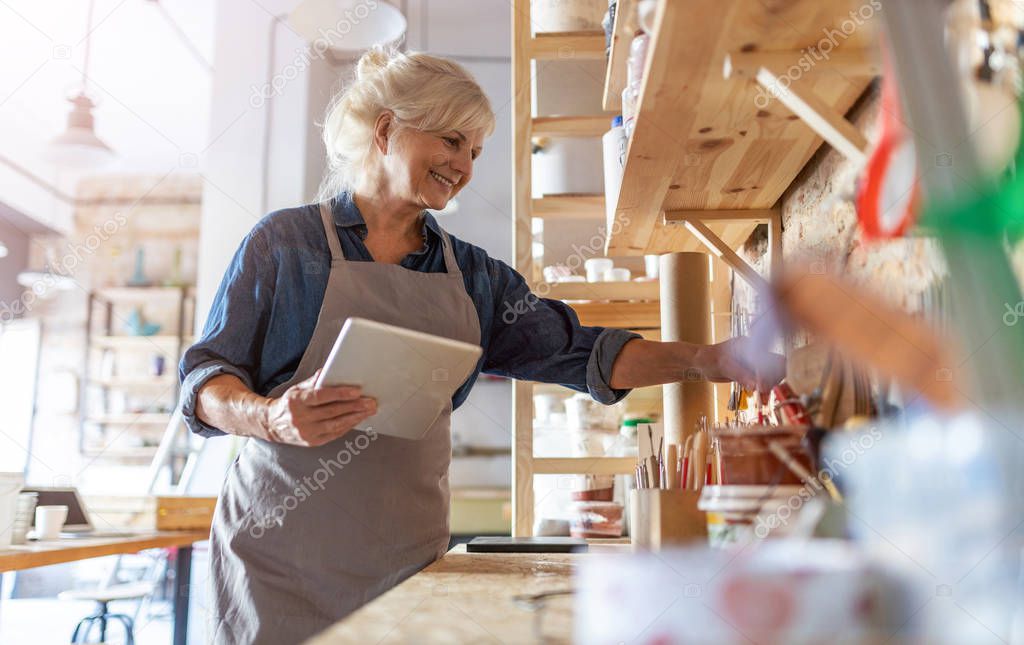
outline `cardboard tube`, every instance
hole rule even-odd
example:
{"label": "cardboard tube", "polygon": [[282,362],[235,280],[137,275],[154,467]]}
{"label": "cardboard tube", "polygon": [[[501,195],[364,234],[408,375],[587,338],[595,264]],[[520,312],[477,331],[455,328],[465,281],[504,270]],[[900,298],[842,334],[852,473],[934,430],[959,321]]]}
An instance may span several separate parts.
{"label": "cardboard tube", "polygon": [[[659,261],[661,332],[661,341],[682,341],[700,344],[712,344],[710,309],[709,257],[706,253],[679,252],[661,255]],[[690,370],[681,382],[663,385],[664,435],[665,443],[683,443],[685,438],[694,432],[699,418],[703,415],[714,420],[713,387],[697,370]]]}
{"label": "cardboard tube", "polygon": [[670,443],[666,445],[665,465],[667,476],[667,480],[665,488],[674,489],[679,487],[677,464],[679,458],[678,449],[678,445],[674,443]]}

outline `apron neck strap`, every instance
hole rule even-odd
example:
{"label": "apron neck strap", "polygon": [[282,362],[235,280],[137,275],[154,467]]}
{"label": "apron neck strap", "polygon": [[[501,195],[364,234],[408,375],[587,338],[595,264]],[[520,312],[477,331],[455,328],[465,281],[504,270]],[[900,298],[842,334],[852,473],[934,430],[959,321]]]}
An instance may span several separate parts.
{"label": "apron neck strap", "polygon": [[456,274],[460,273],[460,270],[455,259],[450,238],[447,232],[442,229],[438,226],[442,243],[443,254],[447,273],[452,274]]}
{"label": "apron neck strap", "polygon": [[331,206],[333,202],[332,199],[319,204],[321,217],[324,227],[327,240],[331,253],[332,261],[339,261],[344,260],[344,255],[340,244],[340,240],[334,222],[333,214]]}
{"label": "apron neck strap", "polygon": [[[320,213],[331,254],[332,261],[341,261],[345,259],[334,222],[332,207],[332,201],[326,201],[319,204]],[[457,274],[461,272],[455,259],[450,238],[446,231],[438,227],[440,234],[444,259],[447,273],[452,274]]]}

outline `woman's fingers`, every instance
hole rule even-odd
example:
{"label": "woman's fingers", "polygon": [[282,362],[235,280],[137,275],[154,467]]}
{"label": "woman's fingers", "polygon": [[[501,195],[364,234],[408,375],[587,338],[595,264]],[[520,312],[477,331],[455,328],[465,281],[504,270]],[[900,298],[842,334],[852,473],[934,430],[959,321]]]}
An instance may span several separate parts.
{"label": "woman's fingers", "polygon": [[313,421],[323,421],[332,419],[346,414],[363,412],[376,413],[377,407],[375,398],[370,397],[359,397],[353,400],[344,400],[332,401],[316,406],[309,407],[309,419]]}
{"label": "woman's fingers", "polygon": [[304,403],[311,406],[318,406],[340,401],[348,401],[358,399],[361,395],[361,387],[354,385],[346,385],[315,387],[316,382],[322,370],[321,367],[308,378],[291,386],[297,393],[298,398]]}
{"label": "woman's fingers", "polygon": [[317,424],[317,430],[315,435],[311,438],[310,445],[315,446],[322,445],[341,437],[346,434],[362,421],[371,416],[373,412],[363,411],[355,412],[344,414],[324,422]]}
{"label": "woman's fingers", "polygon": [[340,386],[331,386],[312,389],[305,389],[301,391],[300,396],[301,400],[307,405],[312,406],[320,406],[342,401],[353,401],[359,399],[362,393],[360,386],[351,386],[344,385]]}

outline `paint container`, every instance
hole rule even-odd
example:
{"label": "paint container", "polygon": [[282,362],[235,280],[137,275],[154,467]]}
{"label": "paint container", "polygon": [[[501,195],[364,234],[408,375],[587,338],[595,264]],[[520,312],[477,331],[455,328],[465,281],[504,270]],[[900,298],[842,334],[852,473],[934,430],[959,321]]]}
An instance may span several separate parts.
{"label": "paint container", "polygon": [[606,221],[610,231],[613,221],[624,170],[625,159],[628,142],[623,125],[623,116],[617,116],[612,119],[611,127],[602,137],[603,163]]}
{"label": "paint container", "polygon": [[[704,487],[697,507],[706,513],[709,546],[716,548],[726,548],[745,544],[753,540],[782,535],[786,526],[791,523],[803,500],[801,496],[802,486],[739,486],[724,485]],[[801,500],[794,510],[793,500]]]}
{"label": "paint container", "polygon": [[622,536],[623,518],[623,507],[620,503],[599,501],[585,501],[572,503],[572,516],[570,520],[570,536],[581,538],[616,538]]}
{"label": "paint container", "polygon": [[814,463],[803,442],[806,431],[802,428],[774,428],[770,430],[725,431],[712,431],[712,437],[720,445],[722,483],[729,485],[803,485],[802,480],[775,456],[768,447],[769,442],[777,442],[800,464],[810,472],[815,472]]}

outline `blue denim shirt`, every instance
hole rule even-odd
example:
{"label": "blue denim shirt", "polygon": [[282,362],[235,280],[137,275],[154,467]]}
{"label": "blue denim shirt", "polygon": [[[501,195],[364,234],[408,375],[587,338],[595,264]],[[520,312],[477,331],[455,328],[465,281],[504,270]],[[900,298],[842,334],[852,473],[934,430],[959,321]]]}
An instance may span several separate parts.
{"label": "blue denim shirt", "polygon": [[[197,393],[205,382],[218,374],[234,374],[256,393],[265,396],[277,385],[291,378],[313,334],[327,284],[331,258],[317,203],[275,211],[262,218],[243,240],[222,279],[200,339],[186,351],[179,365],[182,416],[190,430],[205,437],[225,434],[199,420],[195,414]],[[614,361],[625,342],[640,335],[624,330],[582,326],[575,312],[562,301],[540,298],[531,293],[524,278],[504,262],[491,258],[483,249],[449,235],[466,288],[479,314],[483,355],[474,372],[452,397],[456,409],[466,398],[480,372],[508,377],[557,384],[589,394],[600,403],[611,404],[623,398],[630,390],[612,389],[608,382]],[[334,202],[333,213],[344,256],[350,261],[373,261],[363,242],[367,234],[365,222],[350,194],[343,191]],[[400,266],[422,272],[445,272],[439,225],[428,211],[424,217],[425,247],[404,257]]]}

